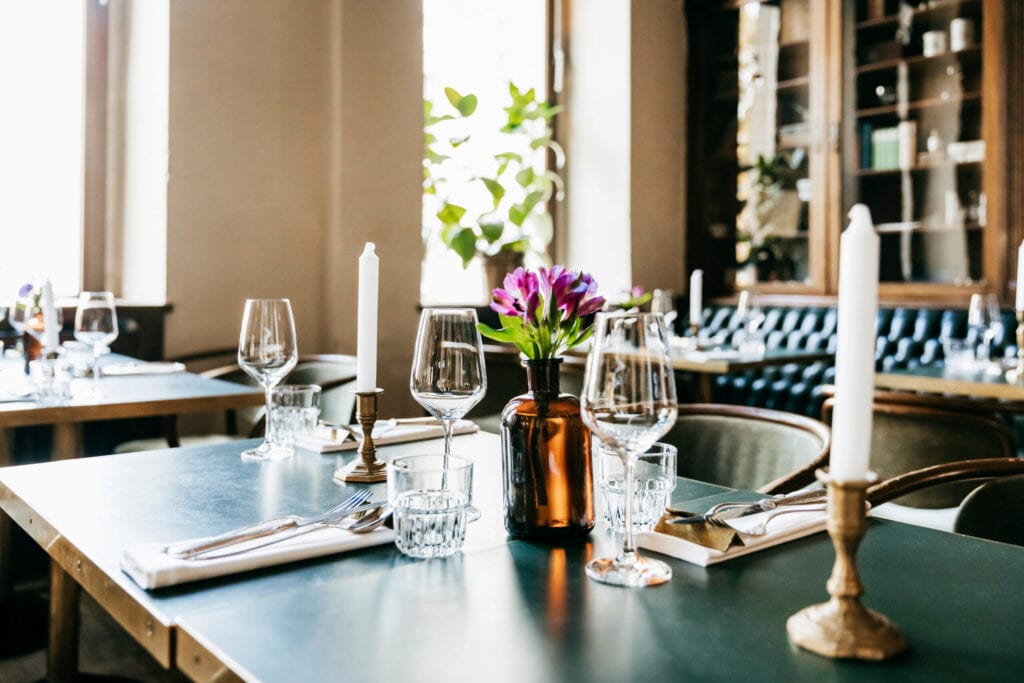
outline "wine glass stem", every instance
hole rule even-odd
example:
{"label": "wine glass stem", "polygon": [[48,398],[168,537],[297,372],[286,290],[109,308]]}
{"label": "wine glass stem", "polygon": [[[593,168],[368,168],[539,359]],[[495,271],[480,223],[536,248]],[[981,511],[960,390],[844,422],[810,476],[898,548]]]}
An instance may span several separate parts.
{"label": "wine glass stem", "polygon": [[451,452],[452,435],[454,426],[454,420],[447,418],[442,418],[441,420],[444,437],[443,455],[442,490],[447,489],[447,479],[449,459]]}
{"label": "wine glass stem", "polygon": [[100,390],[99,375],[100,373],[98,361],[100,355],[98,346],[93,346],[92,374],[93,378],[93,389],[94,393],[98,394]]}
{"label": "wine glass stem", "polygon": [[264,385],[265,393],[265,432],[264,441],[268,444],[272,443],[271,438],[276,434],[272,428],[272,395],[273,385],[268,384]]}
{"label": "wine glass stem", "polygon": [[635,459],[626,455],[623,459],[625,473],[624,508],[624,536],[623,555],[634,555],[635,551],[632,520],[633,514],[634,480]]}

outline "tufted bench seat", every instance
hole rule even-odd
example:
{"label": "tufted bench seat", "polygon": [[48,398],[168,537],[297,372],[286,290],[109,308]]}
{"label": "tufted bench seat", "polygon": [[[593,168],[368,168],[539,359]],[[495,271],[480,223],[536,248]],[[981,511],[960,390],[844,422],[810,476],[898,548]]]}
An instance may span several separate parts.
{"label": "tufted bench seat", "polygon": [[[968,330],[966,309],[888,307],[879,309],[876,321],[876,370],[884,372],[942,362],[944,339],[967,339],[969,343],[978,343],[974,331]],[[808,364],[793,364],[738,372],[716,377],[712,389],[712,401],[762,407],[819,417],[825,397],[822,387],[834,383],[834,367],[831,363],[817,362]],[[760,327],[768,349],[835,351],[837,320],[836,308],[779,306],[763,308],[765,318]],[[742,321],[734,306],[712,305],[704,309],[702,327],[699,334],[702,341],[728,345],[733,343]],[[993,341],[992,356],[1016,356],[1015,335],[1016,321],[1012,311],[1002,311],[1003,333]]]}

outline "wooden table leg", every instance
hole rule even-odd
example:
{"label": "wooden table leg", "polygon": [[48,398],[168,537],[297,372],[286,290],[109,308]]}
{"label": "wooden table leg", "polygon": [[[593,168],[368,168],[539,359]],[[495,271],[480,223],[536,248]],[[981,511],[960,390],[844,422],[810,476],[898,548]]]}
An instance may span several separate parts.
{"label": "wooden table leg", "polygon": [[84,454],[83,435],[83,427],[81,423],[55,423],[53,427],[52,460],[60,460],[80,457]]}
{"label": "wooden table leg", "polygon": [[[13,522],[6,513],[0,510],[0,602],[6,602],[12,594],[11,557],[11,535]],[[0,467],[7,466],[13,464],[13,429],[5,428],[0,428]]]}
{"label": "wooden table leg", "polygon": [[79,610],[79,586],[69,574],[55,561],[51,562],[49,633],[49,643],[47,657],[47,680],[51,683],[62,683],[73,680],[77,677]]}
{"label": "wooden table leg", "polygon": [[708,373],[698,373],[699,392],[701,401],[705,403],[711,403],[712,389],[712,375]]}

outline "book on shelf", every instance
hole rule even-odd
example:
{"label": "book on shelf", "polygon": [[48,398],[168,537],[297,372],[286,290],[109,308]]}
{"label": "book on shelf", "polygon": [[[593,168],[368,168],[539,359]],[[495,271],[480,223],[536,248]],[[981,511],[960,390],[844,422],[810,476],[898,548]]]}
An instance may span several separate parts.
{"label": "book on shelf", "polygon": [[887,127],[873,130],[871,134],[871,169],[876,170],[885,170],[899,168],[900,151],[899,146],[899,131],[897,127]]}

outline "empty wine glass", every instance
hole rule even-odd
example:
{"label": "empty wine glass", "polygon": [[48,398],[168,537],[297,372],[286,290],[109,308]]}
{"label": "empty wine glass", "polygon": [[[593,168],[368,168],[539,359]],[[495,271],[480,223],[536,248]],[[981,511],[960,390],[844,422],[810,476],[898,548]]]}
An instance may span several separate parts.
{"label": "empty wine glass", "polygon": [[599,313],[595,322],[594,344],[587,360],[581,402],[581,417],[595,435],[618,454],[625,469],[624,502],[625,525],[623,550],[617,557],[594,559],[586,565],[588,577],[603,583],[631,586],[655,585],[670,580],[672,573],[668,565],[658,560],[639,556],[634,545],[632,516],[633,512],[634,471],[637,458],[670,430],[676,419],[677,403],[673,368],[669,359],[667,334],[663,317],[657,313],[620,315]]}
{"label": "empty wine glass", "polygon": [[239,341],[238,362],[241,368],[263,386],[266,394],[266,425],[264,442],[256,448],[243,451],[242,458],[252,460],[279,460],[291,457],[293,450],[291,446],[272,442],[276,431],[272,427],[272,391],[297,364],[298,356],[295,327],[290,302],[286,299],[250,299],[246,301]]}
{"label": "empty wine glass", "polygon": [[[428,309],[423,310],[421,314],[410,378],[410,390],[414,399],[432,415],[441,421],[444,433],[444,456],[450,456],[453,425],[482,399],[486,391],[486,374],[481,340],[477,327],[477,317],[474,309]],[[467,511],[471,520],[479,517],[479,511],[471,506]]]}
{"label": "empty wine glass", "polygon": [[997,361],[993,361],[992,352],[993,343],[998,339],[1002,339],[1004,334],[1004,327],[998,299],[994,294],[985,295],[986,325],[983,335],[983,341],[986,349],[985,356],[990,361],[985,368],[986,374],[1002,374],[1002,368]]}
{"label": "empty wine glass", "polygon": [[676,307],[674,294],[672,290],[664,289],[654,289],[651,302],[651,311],[654,313],[660,313],[663,315],[668,333],[671,338],[675,333],[674,322],[678,315]]}
{"label": "empty wine glass", "polygon": [[80,294],[76,311],[74,333],[76,340],[89,345],[92,353],[93,394],[99,394],[100,390],[99,380],[100,376],[98,361],[102,349],[110,344],[118,335],[117,317],[113,294],[107,291],[97,292],[86,291]]}
{"label": "empty wine glass", "polygon": [[975,347],[975,362],[976,369],[981,369],[988,365],[990,350],[990,341],[991,311],[982,294],[976,293],[971,296],[968,311],[968,320],[969,340]]}

